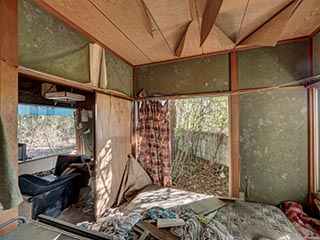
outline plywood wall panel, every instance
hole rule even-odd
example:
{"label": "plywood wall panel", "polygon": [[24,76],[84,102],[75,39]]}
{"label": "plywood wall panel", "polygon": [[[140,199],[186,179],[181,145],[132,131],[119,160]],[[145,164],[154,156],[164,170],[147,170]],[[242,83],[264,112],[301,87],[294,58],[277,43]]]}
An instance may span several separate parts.
{"label": "plywood wall panel", "polygon": [[[18,158],[17,153],[18,153],[17,146],[17,116],[18,94],[18,71],[17,67],[18,63],[17,30],[18,26],[17,21],[17,0],[0,0],[0,53],[1,57],[0,64],[0,113],[7,136],[11,156],[15,166],[16,172],[18,163],[17,158]],[[18,208],[13,208],[5,211],[0,208],[0,224],[18,215]],[[0,235],[4,234],[4,233],[16,225],[13,224],[8,227],[0,230]]]}
{"label": "plywood wall panel", "polygon": [[103,215],[105,211],[115,203],[126,163],[128,154],[131,153],[131,102],[126,100],[121,99],[107,95],[97,93],[96,98],[96,151],[95,184],[95,214],[98,219]]}

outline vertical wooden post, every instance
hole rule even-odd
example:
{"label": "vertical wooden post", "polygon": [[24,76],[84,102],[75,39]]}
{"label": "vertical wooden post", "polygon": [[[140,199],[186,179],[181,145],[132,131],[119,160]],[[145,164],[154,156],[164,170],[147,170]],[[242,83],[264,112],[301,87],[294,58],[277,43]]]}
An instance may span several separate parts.
{"label": "vertical wooden post", "polygon": [[[239,104],[238,95],[230,95],[230,119],[231,125],[230,123],[231,149],[230,175],[230,193],[231,197],[239,197],[239,183],[240,179],[239,178],[240,169],[239,160]],[[238,51],[232,51],[229,56],[230,80],[230,85],[231,91],[235,91],[239,90],[238,81]]]}
{"label": "vertical wooden post", "polygon": [[[137,112],[137,105],[136,107],[137,102],[134,100],[132,102],[132,110],[131,127],[131,139],[132,153],[135,158],[137,157],[137,147],[136,130]],[[136,72],[134,66],[133,69],[133,93],[133,97],[135,100],[136,88]]]}
{"label": "vertical wooden post", "polygon": [[[14,161],[16,169],[18,168],[17,143],[17,116],[18,94],[18,31],[17,0],[0,0],[0,115],[3,121],[9,144],[12,160]],[[8,210],[4,211],[0,208],[0,224],[18,215],[18,208]],[[7,228],[0,230],[0,235],[4,234],[4,233],[16,225],[12,225]]]}
{"label": "vertical wooden post", "polygon": [[[314,147],[315,141],[314,137],[315,131],[315,111],[314,113],[315,107],[315,89],[313,88],[309,88],[308,91],[308,171],[309,175],[308,182],[309,182],[308,187],[308,195],[309,205],[312,211],[313,208],[312,195],[315,191],[315,155],[314,157],[315,145]],[[313,75],[313,45],[312,36],[308,41],[308,77],[312,77]]]}

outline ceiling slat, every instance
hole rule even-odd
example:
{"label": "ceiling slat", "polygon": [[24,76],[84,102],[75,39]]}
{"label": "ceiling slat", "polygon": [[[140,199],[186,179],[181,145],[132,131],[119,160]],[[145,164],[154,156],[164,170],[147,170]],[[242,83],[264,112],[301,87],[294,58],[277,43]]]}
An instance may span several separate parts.
{"label": "ceiling slat", "polygon": [[97,39],[105,46],[106,46],[124,58],[129,62],[134,65],[149,63],[152,62],[125,36],[104,16],[87,0],[57,0],[53,1],[49,0],[36,0],[37,3],[43,6],[59,13],[61,15],[57,17],[63,17],[68,20],[81,29],[85,32]]}
{"label": "ceiling slat", "polygon": [[293,12],[302,0],[294,0],[296,1],[292,3],[287,7],[275,16],[272,19],[262,26],[255,32],[239,44],[242,45],[247,45],[270,46],[274,46],[276,45],[285,26]]}
{"label": "ceiling slat", "polygon": [[145,9],[142,2],[139,0],[119,0],[115,1],[95,0],[90,0],[116,27],[139,48],[152,62],[162,61],[166,59],[174,57],[171,50],[165,42],[163,38],[160,34],[153,34],[153,30],[155,30],[155,26],[154,26]]}

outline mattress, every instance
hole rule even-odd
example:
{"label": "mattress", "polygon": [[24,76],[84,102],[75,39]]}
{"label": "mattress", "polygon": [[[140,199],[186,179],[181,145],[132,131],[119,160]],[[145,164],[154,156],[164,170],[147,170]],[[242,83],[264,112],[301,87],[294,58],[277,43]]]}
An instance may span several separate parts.
{"label": "mattress", "polygon": [[[291,222],[279,208],[273,206],[262,204],[240,201],[223,200],[228,204],[218,210],[214,218],[223,224],[234,238],[234,239],[249,240],[261,239],[284,240],[303,240]],[[155,206],[169,209],[174,207],[186,205],[193,202],[208,198],[212,196],[171,188],[163,188],[156,186],[149,186],[135,197],[125,209],[125,214],[136,213],[140,214]]]}
{"label": "mattress", "polygon": [[236,239],[247,240],[264,238],[282,240],[303,240],[293,225],[290,221],[279,208],[273,206],[262,204],[239,201],[226,201],[227,205],[217,211],[215,218],[226,227],[231,235]]}

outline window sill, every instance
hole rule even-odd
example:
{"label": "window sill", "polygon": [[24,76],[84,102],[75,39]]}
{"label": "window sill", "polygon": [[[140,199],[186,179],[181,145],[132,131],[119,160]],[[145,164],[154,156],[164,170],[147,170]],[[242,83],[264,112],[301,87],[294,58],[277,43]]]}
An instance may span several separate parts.
{"label": "window sill", "polygon": [[18,161],[19,166],[20,164],[24,164],[36,161],[38,161],[49,158],[59,156],[57,155],[64,154],[69,154],[72,152],[64,152],[66,153],[61,153],[55,154],[44,156],[34,158],[26,160],[27,161]]}

